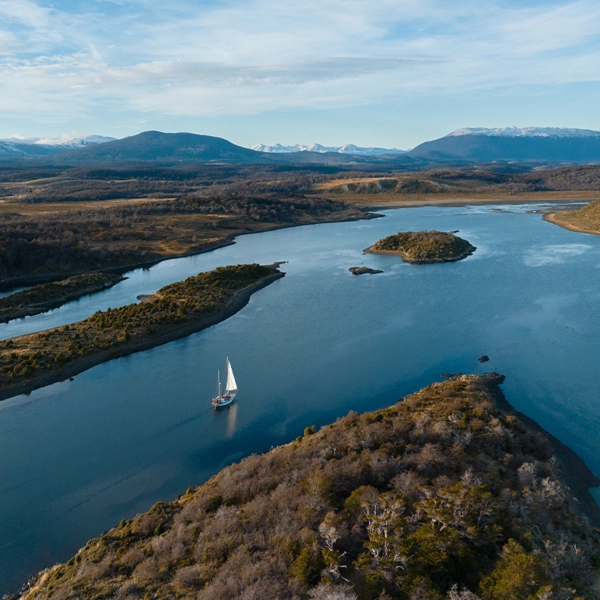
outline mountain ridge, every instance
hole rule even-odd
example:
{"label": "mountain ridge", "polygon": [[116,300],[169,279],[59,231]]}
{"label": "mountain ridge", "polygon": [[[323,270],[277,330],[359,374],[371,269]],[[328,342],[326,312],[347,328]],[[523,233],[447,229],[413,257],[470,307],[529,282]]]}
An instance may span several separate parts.
{"label": "mountain ridge", "polygon": [[482,128],[478,127],[468,128],[462,128],[455,130],[443,137],[455,137],[467,135],[482,135],[492,137],[546,137],[575,138],[600,138],[600,131],[586,129],[570,128],[542,127],[530,127],[520,128],[513,126],[499,128]]}
{"label": "mountain ridge", "polygon": [[333,153],[373,156],[392,154],[404,154],[407,150],[401,150],[396,148],[364,147],[357,146],[353,144],[345,144],[341,146],[326,146],[316,143],[309,145],[298,144],[292,145],[283,145],[278,143],[273,145],[257,144],[251,146],[251,149],[260,152],[282,154],[280,153],[309,152],[326,153],[332,152]]}
{"label": "mountain ridge", "polygon": [[500,129],[470,128],[458,129],[443,137],[422,143],[407,153],[407,156],[441,162],[463,162],[467,163],[508,162],[566,164],[596,163],[600,161],[600,131],[559,128],[523,128],[509,127]]}
{"label": "mountain ridge", "polygon": [[72,136],[67,134],[57,138],[47,138],[29,137],[14,135],[4,139],[0,139],[0,157],[32,157],[47,156],[111,141],[115,141],[115,138],[98,135],[80,136]]}
{"label": "mountain ridge", "polygon": [[116,162],[185,162],[238,164],[308,164],[313,165],[372,164],[411,167],[427,164],[515,162],[538,164],[576,164],[600,162],[600,131],[582,129],[529,127],[482,128],[476,127],[458,129],[438,139],[427,141],[408,151],[371,147],[361,147],[351,144],[336,147],[318,144],[286,146],[279,144],[271,146],[260,144],[246,148],[219,137],[182,132],[170,133],[147,131],[121,139],[114,139],[96,135],[79,138],[66,135],[59,138],[23,138],[17,135],[0,141],[0,159],[41,159],[56,165]]}

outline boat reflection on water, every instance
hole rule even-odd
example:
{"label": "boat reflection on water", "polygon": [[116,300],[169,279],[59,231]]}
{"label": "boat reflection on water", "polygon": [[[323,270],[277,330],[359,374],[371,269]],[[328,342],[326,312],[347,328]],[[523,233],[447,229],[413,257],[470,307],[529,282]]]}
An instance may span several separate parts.
{"label": "boat reflection on water", "polygon": [[227,416],[226,433],[225,438],[229,440],[233,437],[234,433],[235,433],[237,420],[238,405],[239,404],[235,403],[229,407],[227,411]]}

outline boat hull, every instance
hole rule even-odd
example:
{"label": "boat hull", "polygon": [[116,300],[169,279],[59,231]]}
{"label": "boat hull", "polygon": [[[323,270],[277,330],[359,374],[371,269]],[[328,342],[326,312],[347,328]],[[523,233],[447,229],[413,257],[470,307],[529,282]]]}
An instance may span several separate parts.
{"label": "boat hull", "polygon": [[234,401],[237,391],[232,393],[223,394],[220,396],[218,396],[212,400],[212,406],[215,408],[220,408],[230,404]]}

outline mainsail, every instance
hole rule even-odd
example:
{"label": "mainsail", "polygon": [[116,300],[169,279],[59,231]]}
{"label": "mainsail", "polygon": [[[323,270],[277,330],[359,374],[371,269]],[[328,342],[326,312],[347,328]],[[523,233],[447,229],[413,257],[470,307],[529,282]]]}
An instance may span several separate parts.
{"label": "mainsail", "polygon": [[237,392],[237,385],[229,359],[227,357],[227,374],[226,389],[225,393],[232,393]]}

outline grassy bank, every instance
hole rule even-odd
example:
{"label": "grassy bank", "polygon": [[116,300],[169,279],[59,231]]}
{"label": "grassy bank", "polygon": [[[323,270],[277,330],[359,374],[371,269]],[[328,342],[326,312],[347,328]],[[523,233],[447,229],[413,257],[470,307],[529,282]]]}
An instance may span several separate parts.
{"label": "grassy bank", "polygon": [[231,315],[245,305],[251,293],[284,275],[275,268],[253,264],[219,268],[164,287],[138,304],[132,304],[116,309],[97,312],[85,320],[69,325],[0,342],[0,399],[23,393],[66,378],[112,358],[125,355],[179,338],[218,322]]}
{"label": "grassy bank", "polygon": [[[562,477],[561,456],[547,436],[502,408],[501,377],[493,374],[485,376],[459,376],[423,389],[386,409],[360,415],[354,412],[317,432],[313,426],[294,442],[230,466],[196,489],[190,489],[174,502],[157,504],[148,512],[130,519],[90,542],[68,562],[45,571],[21,597],[25,600],[53,598],[160,598],[294,600],[379,600],[493,600],[590,599],[597,596],[600,543]],[[579,471],[597,484],[597,480],[580,464]]]}

